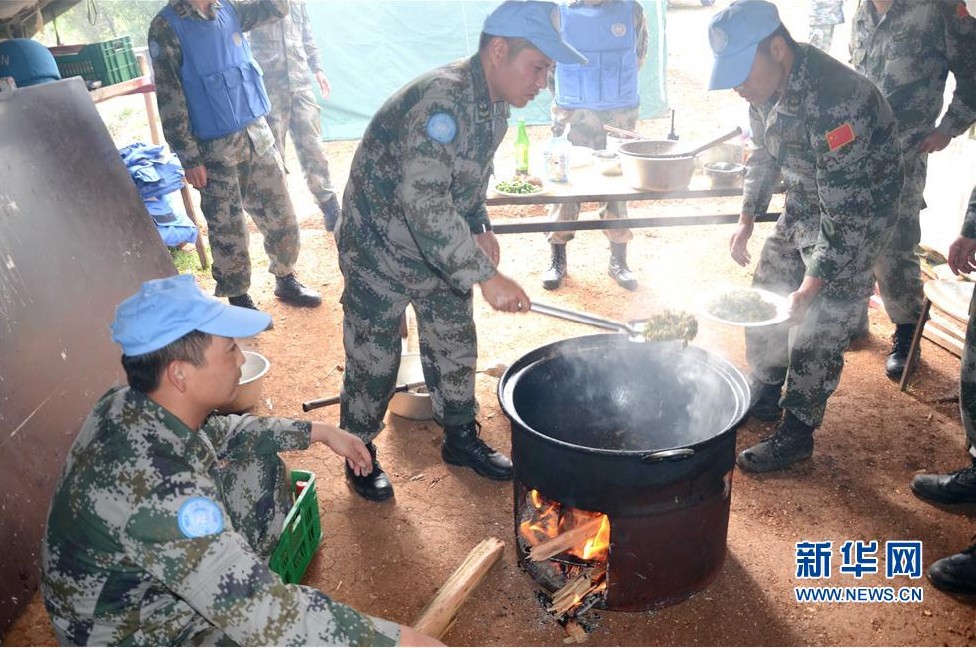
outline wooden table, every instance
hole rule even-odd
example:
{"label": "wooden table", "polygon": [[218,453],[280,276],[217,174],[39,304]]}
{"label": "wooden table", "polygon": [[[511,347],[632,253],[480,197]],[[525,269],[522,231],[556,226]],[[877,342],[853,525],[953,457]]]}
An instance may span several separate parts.
{"label": "wooden table", "polygon": [[[516,205],[532,205],[587,202],[688,200],[742,196],[742,187],[714,189],[707,179],[696,173],[687,189],[667,192],[645,190],[632,188],[622,176],[603,176],[593,164],[571,169],[570,182],[564,183],[546,182],[546,193],[513,196],[500,194],[489,188],[486,200],[487,206]],[[731,224],[738,222],[739,213],[729,214],[683,216],[679,215],[605,220],[582,219],[577,221],[561,222],[537,218],[513,219],[501,222],[492,222],[495,233],[519,233],[698,225]],[[757,217],[757,222],[774,222],[780,215],[776,212]]]}
{"label": "wooden table", "polygon": [[[148,65],[143,54],[137,56],[142,76],[123,82],[95,89],[88,93],[92,100],[96,104],[119,97],[135,94],[143,94],[151,140],[154,145],[160,145],[162,141],[160,130],[160,122],[157,110],[155,96],[155,87],[149,76]],[[205,249],[188,186],[185,181],[180,191],[186,213],[198,230],[195,246],[202,268],[206,270],[209,266]]]}

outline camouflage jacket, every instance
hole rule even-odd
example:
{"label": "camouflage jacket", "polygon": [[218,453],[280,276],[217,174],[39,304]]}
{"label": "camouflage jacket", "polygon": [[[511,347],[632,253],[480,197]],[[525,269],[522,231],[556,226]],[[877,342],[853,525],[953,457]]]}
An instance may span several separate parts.
{"label": "camouflage jacket", "polygon": [[967,212],[965,214],[961,232],[961,235],[967,238],[976,239],[976,187],[974,187],[969,200]]}
{"label": "camouflage jacket", "polygon": [[[158,108],[165,139],[186,170],[201,165],[236,165],[248,159],[252,146],[256,155],[264,155],[274,144],[274,137],[264,117],[255,120],[243,130],[230,135],[209,140],[198,140],[193,134],[180,74],[183,61],[182,49],[176,34],[163,15],[157,15],[151,22],[148,34],[149,51],[152,61]],[[263,23],[282,18],[287,11],[287,0],[260,0],[249,2],[238,0],[222,0],[229,3],[237,13],[242,30],[246,31]],[[203,16],[186,0],[169,0],[169,4],[182,17],[204,20],[214,20],[212,9],[209,16]]]}
{"label": "camouflage jacket", "polygon": [[954,137],[964,132],[976,119],[976,20],[966,12],[965,4],[960,0],[895,0],[879,21],[872,0],[862,0],[853,19],[850,47],[853,67],[878,85],[890,104],[899,123],[899,131],[906,147],[913,148],[936,127],[936,121],[941,113],[947,76],[951,70],[957,84],[949,107],[936,129],[948,137]]}
{"label": "camouflage jacket", "polygon": [[343,212],[337,242],[340,254],[349,256],[395,280],[416,284],[438,276],[457,290],[465,291],[495,275],[496,269],[476,243],[472,232],[489,223],[485,200],[494,153],[506,133],[509,108],[505,102],[492,103],[479,54],[428,72],[399,90],[384,103],[369,124],[354,157],[344,195]]}
{"label": "camouflage jacket", "polygon": [[284,86],[294,91],[301,88],[310,87],[309,72],[313,74],[323,70],[320,54],[313,36],[305,0],[289,0],[289,13],[283,20],[273,22],[254,29],[248,35],[253,55],[263,69],[266,86]]}
{"label": "camouflage jacket", "polygon": [[[310,423],[249,416],[210,416],[196,432],[143,394],[123,386],[110,390],[94,407],[72,447],[52,501],[42,548],[42,592],[58,638],[63,645],[185,645],[207,641],[217,629],[239,645],[391,644],[398,637],[397,626],[361,614],[312,588],[284,584],[231,526],[213,470],[221,463],[258,454],[307,448],[310,441]],[[177,519],[182,506],[192,497],[202,497],[218,504],[225,520],[221,531],[193,537],[185,536]]]}
{"label": "camouflage jacket", "polygon": [[749,106],[754,150],[748,161],[742,214],[755,217],[765,212],[781,172],[787,191],[786,206],[776,226],[780,233],[794,241],[798,248],[816,246],[806,274],[836,283],[839,291],[858,265],[850,261],[870,247],[872,241],[885,239],[903,183],[903,169],[894,116],[886,100],[870,81],[811,45],[797,44],[794,62],[783,93],[759,107]]}

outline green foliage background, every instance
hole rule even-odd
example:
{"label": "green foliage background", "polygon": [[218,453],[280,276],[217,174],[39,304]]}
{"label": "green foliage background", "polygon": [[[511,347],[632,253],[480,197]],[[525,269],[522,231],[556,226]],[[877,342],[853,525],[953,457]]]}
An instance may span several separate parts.
{"label": "green foliage background", "polygon": [[166,4],[166,0],[84,0],[73,8],[60,16],[57,20],[46,25],[44,31],[37,34],[35,38],[48,46],[81,44],[104,41],[128,35],[134,48],[146,47],[148,27],[152,19]]}

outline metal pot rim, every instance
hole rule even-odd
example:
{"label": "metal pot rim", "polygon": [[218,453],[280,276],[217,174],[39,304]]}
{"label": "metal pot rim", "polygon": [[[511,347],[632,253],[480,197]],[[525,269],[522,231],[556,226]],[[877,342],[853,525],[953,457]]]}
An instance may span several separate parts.
{"label": "metal pot rim", "polygon": [[[739,370],[723,358],[694,345],[689,345],[687,349],[694,349],[705,354],[710,361],[720,364],[711,368],[720,372],[730,383],[737,382],[745,389],[745,402],[737,404],[736,414],[724,428],[709,438],[695,443],[666,447],[635,450],[618,450],[578,445],[554,438],[539,431],[527,424],[514,408],[513,391],[520,375],[544,360],[551,358],[561,348],[572,343],[582,345],[588,342],[617,344],[621,343],[673,347],[667,342],[633,342],[625,334],[611,334],[590,335],[563,339],[537,348],[529,352],[510,365],[499,380],[497,389],[498,399],[503,411],[521,430],[546,442],[571,451],[614,457],[642,458],[650,454],[686,449],[703,450],[719,443],[724,437],[735,433],[737,424],[741,421],[747,411],[749,396],[747,382]],[[594,344],[594,348],[607,345]]]}

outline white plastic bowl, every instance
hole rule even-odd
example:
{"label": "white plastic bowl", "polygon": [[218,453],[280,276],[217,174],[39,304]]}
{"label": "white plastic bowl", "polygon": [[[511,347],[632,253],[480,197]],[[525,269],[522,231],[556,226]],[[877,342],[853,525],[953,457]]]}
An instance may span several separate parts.
{"label": "white plastic bowl", "polygon": [[264,378],[270,368],[270,361],[262,354],[252,351],[243,351],[245,358],[238,390],[233,400],[225,406],[217,410],[221,413],[242,413],[254,407],[261,398]]}

